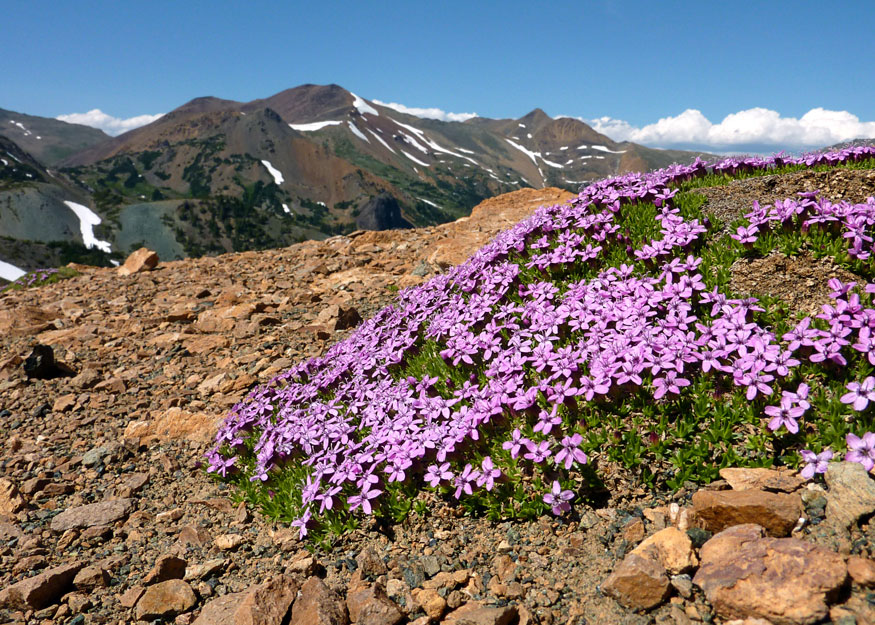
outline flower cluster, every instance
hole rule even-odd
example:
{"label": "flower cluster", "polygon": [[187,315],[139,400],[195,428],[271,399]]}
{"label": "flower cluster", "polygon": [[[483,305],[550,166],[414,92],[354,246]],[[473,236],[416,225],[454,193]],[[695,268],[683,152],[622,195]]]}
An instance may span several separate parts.
{"label": "flower cluster", "polygon": [[[846,347],[873,355],[869,332],[875,325],[875,311],[864,309],[844,285],[836,284],[836,303],[815,320],[807,319],[779,339],[769,327],[755,322],[762,309],[755,298],[733,298],[709,284],[697,250],[709,225],[676,205],[677,184],[713,173],[737,174],[788,164],[832,164],[874,158],[872,148],[851,148],[827,156],[761,159],[726,159],[712,166],[701,161],[648,174],[629,174],[591,184],[569,203],[546,207],[495,238],[465,262],[419,287],[403,290],[395,301],[322,356],[300,364],[253,391],[229,413],[208,456],[210,471],[226,477],[237,474],[257,488],[274,485],[289,468],[295,468],[295,524],[303,535],[323,515],[340,510],[371,514],[399,487],[430,488],[456,499],[494,493],[521,475],[537,475],[534,499],[558,515],[569,510],[588,460],[581,412],[641,392],[662,404],[677,400],[697,379],[708,377],[753,401],[771,397],[806,359],[842,365]],[[764,211],[756,206],[741,243],[768,228],[834,214],[859,259],[870,249],[875,203],[841,207],[807,196]],[[799,431],[798,421],[810,407],[805,383],[783,392],[779,405],[765,407],[769,430]],[[650,205],[654,221],[631,231],[628,227],[642,205]],[[870,396],[866,381],[850,390],[855,405]],[[802,456],[819,473],[822,456]]]}
{"label": "flower cluster", "polygon": [[59,273],[59,270],[54,268],[46,268],[34,270],[22,276],[13,282],[12,285],[16,285],[26,288],[40,285],[54,275]]}

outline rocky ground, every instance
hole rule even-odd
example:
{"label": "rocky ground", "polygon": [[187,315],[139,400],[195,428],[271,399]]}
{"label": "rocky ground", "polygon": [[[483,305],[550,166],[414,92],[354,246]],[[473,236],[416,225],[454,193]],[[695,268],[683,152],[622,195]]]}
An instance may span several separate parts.
{"label": "rocky ground", "polygon": [[[747,618],[747,623],[875,623],[875,484],[859,465],[835,463],[824,486],[804,483],[791,473],[726,469],[720,481],[698,491],[693,487],[671,494],[646,493],[623,479],[607,477],[611,498],[569,522],[545,517],[534,523],[495,523],[458,516],[456,509],[438,504],[394,527],[370,526],[340,540],[331,552],[309,551],[293,530],[274,525],[243,505],[233,505],[230,489],[206,476],[202,461],[220,419],[251,388],[346,335],[355,323],[390,302],[395,288],[417,284],[466,257],[497,232],[544,203],[560,202],[570,194],[556,190],[526,190],[484,202],[468,220],[421,230],[361,233],[270,251],[166,263],[125,276],[116,270],[83,268],[79,277],[40,288],[0,293],[0,623],[292,623],[296,625],[475,623],[481,625],[619,623],[721,623]],[[769,184],[782,196],[819,187],[836,199],[873,195],[875,171],[845,172],[825,176],[808,173],[746,181],[707,191],[710,209],[724,217],[745,212]],[[780,292],[811,281],[805,300],[826,296],[825,280],[837,270],[827,263],[778,261],[768,275]],[[57,378],[28,377],[24,365],[36,344],[53,346]],[[760,270],[739,267],[736,278],[755,291]]]}

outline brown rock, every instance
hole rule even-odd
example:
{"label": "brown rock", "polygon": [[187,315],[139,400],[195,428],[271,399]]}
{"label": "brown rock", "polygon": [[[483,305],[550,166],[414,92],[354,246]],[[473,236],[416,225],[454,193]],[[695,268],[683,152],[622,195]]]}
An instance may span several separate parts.
{"label": "brown rock", "polygon": [[427,615],[433,620],[437,620],[441,618],[447,606],[445,599],[434,589],[417,589],[413,591],[414,597],[420,604]]}
{"label": "brown rock", "polygon": [[803,513],[802,499],[796,494],[773,493],[757,490],[729,491],[714,491],[700,490],[694,494],[692,499],[695,517],[702,523],[707,530],[716,533],[728,527],[749,523],[755,523],[764,527],[770,535],[779,537],[789,535]]}
{"label": "brown rock", "polygon": [[78,614],[86,611],[91,608],[93,604],[87,595],[77,592],[66,595],[65,600],[70,609],[73,614]]}
{"label": "brown rock", "polygon": [[122,607],[127,608],[133,608],[145,592],[145,588],[141,585],[135,585],[126,590],[123,594],[119,596],[119,602]]}
{"label": "brown rock", "polygon": [[107,587],[111,578],[109,572],[100,566],[96,565],[91,565],[80,570],[76,575],[73,581],[73,585],[79,590],[85,592],[89,592],[99,588]]}
{"label": "brown rock", "polygon": [[40,574],[21,581],[7,588],[0,592],[0,607],[24,610],[30,609],[39,610],[58,602],[63,595],[68,591],[78,571],[85,565],[79,561],[50,569]]}
{"label": "brown rock", "polygon": [[67,509],[52,519],[51,529],[56,532],[63,532],[70,529],[80,529],[95,526],[105,526],[128,516],[133,509],[135,503],[133,499],[116,499]]}
{"label": "brown rock", "polygon": [[76,403],[76,394],[66,394],[58,397],[55,401],[52,408],[53,412],[63,413],[73,408]]}
{"label": "brown rock", "polygon": [[86,367],[76,376],[70,380],[70,385],[82,390],[91,388],[101,380],[100,374],[95,369]]}
{"label": "brown rock", "polygon": [[387,596],[382,586],[376,584],[347,594],[346,602],[351,622],[360,625],[395,625],[403,619],[403,615],[396,604]]}
{"label": "brown rock", "polygon": [[468,602],[448,614],[442,623],[456,625],[508,625],[517,618],[517,608],[513,606],[492,607],[476,602]]}
{"label": "brown rock", "polygon": [[184,578],[187,581],[205,579],[223,570],[228,562],[223,558],[218,558],[209,560],[201,564],[190,565],[186,567]]}
{"label": "brown rock", "polygon": [[187,563],[184,559],[168,554],[160,555],[152,568],[142,581],[143,585],[149,585],[173,579],[183,579],[185,576]]}
{"label": "brown rock", "polygon": [[779,470],[763,468],[739,468],[727,467],[719,471],[720,476],[729,483],[732,489],[737,491],[746,490],[764,490],[784,492],[793,492],[799,489],[805,482],[796,471],[788,470]]}
{"label": "brown rock", "polygon": [[843,585],[847,577],[847,567],[839,555],[816,545],[792,538],[764,538],[765,529],[752,523],[732,527],[716,535],[700,549],[701,565],[693,580],[703,591],[718,615],[725,619],[764,618],[777,625],[809,624],[821,621],[829,614],[827,599]]}
{"label": "brown rock", "polygon": [[159,259],[157,253],[144,247],[134,252],[128,257],[123,265],[117,269],[118,275],[125,276],[151,270],[157,266]]}
{"label": "brown rock", "polygon": [[290,625],[347,625],[349,621],[345,604],[337,594],[326,586],[322,580],[317,577],[310,577],[301,588],[300,595],[293,605]]}
{"label": "brown rock", "polygon": [[146,620],[165,619],[191,610],[197,604],[197,599],[193,590],[188,583],[181,580],[169,580],[148,587],[136,604],[135,613],[137,620]]}
{"label": "brown rock", "polygon": [[188,525],[181,528],[177,536],[177,542],[182,545],[190,544],[200,547],[207,545],[210,541],[210,533],[204,528],[192,525]]}
{"label": "brown rock", "polygon": [[298,591],[298,585],[294,579],[285,575],[278,575],[246,592],[235,610],[233,624],[238,625],[280,625],[284,622],[295,599]]}
{"label": "brown rock", "polygon": [[847,564],[848,572],[854,582],[863,587],[871,587],[875,586],[875,560],[870,559],[857,556],[853,556],[848,559]]}
{"label": "brown rock", "polygon": [[244,594],[243,592],[229,594],[215,598],[205,604],[198,617],[192,625],[235,625],[235,614]]}
{"label": "brown rock", "polygon": [[233,550],[240,546],[244,541],[244,537],[239,534],[224,534],[216,537],[213,542],[217,548],[224,551]]}
{"label": "brown rock", "polygon": [[637,610],[646,610],[660,605],[668,596],[670,592],[670,583],[665,571],[660,564],[653,560],[630,552],[603,583],[601,587],[603,593],[614,598],[624,607]]}
{"label": "brown rock", "polygon": [[26,502],[19,491],[16,485],[9,478],[0,478],[0,514],[7,515],[12,515],[20,511],[26,506]]}
{"label": "brown rock", "polygon": [[645,534],[645,529],[643,521],[639,518],[636,517],[627,522],[624,526],[622,531],[624,540],[631,544],[636,544],[644,538]]}
{"label": "brown rock", "polygon": [[693,568],[698,564],[691,541],[687,534],[673,527],[668,527],[654,534],[645,540],[630,552],[658,562],[668,573],[676,575]]}
{"label": "brown rock", "polygon": [[358,570],[365,576],[372,579],[387,572],[387,567],[376,551],[372,546],[368,545],[362,549],[356,557],[356,561],[358,566]]}
{"label": "brown rock", "polygon": [[218,414],[194,413],[185,411],[177,407],[172,407],[165,411],[153,413],[153,418],[149,420],[139,420],[130,422],[125,429],[123,438],[133,440],[142,445],[154,440],[160,442],[178,440],[188,440],[196,442],[208,442],[215,434],[216,429],[223,416]]}

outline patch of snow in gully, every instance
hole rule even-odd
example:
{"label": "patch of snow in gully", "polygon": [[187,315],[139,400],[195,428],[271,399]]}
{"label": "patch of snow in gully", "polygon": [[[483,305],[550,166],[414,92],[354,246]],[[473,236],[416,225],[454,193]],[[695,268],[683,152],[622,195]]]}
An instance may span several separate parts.
{"label": "patch of snow in gully", "polygon": [[89,208],[80,204],[70,201],[63,201],[76,215],[80,222],[80,230],[85,248],[97,248],[107,253],[111,253],[111,243],[98,240],[93,233],[93,227],[101,223],[101,218]]}

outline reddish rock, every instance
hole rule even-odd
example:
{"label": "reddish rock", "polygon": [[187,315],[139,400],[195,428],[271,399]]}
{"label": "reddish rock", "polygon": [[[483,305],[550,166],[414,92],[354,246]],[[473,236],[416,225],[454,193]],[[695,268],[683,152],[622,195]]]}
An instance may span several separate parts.
{"label": "reddish rock", "polygon": [[0,592],[0,607],[24,610],[30,609],[39,610],[58,602],[63,595],[69,590],[76,575],[85,565],[81,562],[75,562],[50,569],[38,575],[21,581],[7,588]]}
{"label": "reddish rock", "polygon": [[763,618],[777,625],[811,624],[819,622],[829,615],[827,598],[837,592],[847,579],[847,568],[841,556],[823,548],[797,539],[764,537],[765,529],[752,523],[732,527],[714,536],[700,549],[701,565],[692,581],[702,589],[718,615],[725,619]]}
{"label": "reddish rock", "polygon": [[138,445],[144,445],[151,441],[156,441],[160,442],[178,440],[188,440],[196,442],[206,442],[212,439],[218,426],[222,419],[222,414],[193,413],[183,410],[177,406],[164,411],[153,413],[152,419],[131,421],[124,430],[123,438],[134,441]]}
{"label": "reddish rock", "polygon": [[493,607],[477,602],[469,602],[450,612],[442,622],[448,625],[508,625],[514,621],[518,615],[517,608],[513,606]]}
{"label": "reddish rock", "polygon": [[428,616],[430,618],[435,621],[440,619],[446,609],[447,605],[446,601],[435,589],[416,589],[412,592],[414,597]]}
{"label": "reddish rock", "polygon": [[764,527],[770,535],[779,537],[789,535],[803,513],[803,504],[798,494],[775,493],[758,490],[728,491],[714,491],[700,490],[694,494],[692,499],[694,516],[702,523],[707,530],[716,533],[728,527],[749,523],[755,523]]}
{"label": "reddish rock", "polygon": [[234,625],[280,625],[284,622],[297,595],[299,587],[294,579],[285,575],[278,575],[246,592],[242,598],[234,614]]}
{"label": "reddish rock", "polygon": [[145,587],[141,585],[136,585],[131,587],[119,596],[119,602],[122,607],[127,608],[133,608],[145,592]]}
{"label": "reddish rock", "polygon": [[169,554],[164,554],[158,558],[152,568],[142,581],[143,585],[150,585],[174,579],[183,579],[185,575],[187,562],[183,559]]}
{"label": "reddish rock", "polygon": [[124,264],[116,270],[119,276],[125,276],[151,270],[155,268],[159,262],[159,258],[157,253],[146,248],[142,247],[128,256]]}
{"label": "reddish rock", "polygon": [[67,509],[52,519],[51,529],[56,532],[62,532],[72,529],[80,529],[95,526],[105,526],[127,517],[133,509],[135,504],[134,499],[116,499]]}
{"label": "reddish rock", "polygon": [[240,546],[244,541],[244,537],[239,534],[223,534],[215,538],[213,542],[218,549],[225,551],[233,550]]}
{"label": "reddish rock", "polygon": [[875,560],[869,558],[865,558],[857,556],[853,556],[848,559],[847,563],[848,573],[856,584],[868,588],[875,587]]}
{"label": "reddish rock", "polygon": [[73,581],[73,585],[79,590],[85,592],[90,592],[96,589],[108,586],[111,577],[108,571],[98,565],[91,565],[80,570],[76,575]]}
{"label": "reddish rock", "polygon": [[165,619],[191,610],[197,603],[196,595],[188,583],[181,580],[169,580],[148,587],[138,601],[135,610],[136,619],[149,621],[157,619]]}
{"label": "reddish rock", "polygon": [[668,572],[675,575],[691,569],[697,565],[698,561],[693,550],[693,545],[687,534],[673,527],[669,527],[658,532],[649,537],[630,552],[648,558],[658,563]]}
{"label": "reddish rock", "polygon": [[798,471],[761,468],[735,468],[727,467],[719,471],[720,476],[729,483],[732,489],[737,491],[746,490],[764,490],[784,492],[793,492],[797,490],[806,482],[799,476]]}
{"label": "reddish rock", "polygon": [[26,506],[26,502],[19,491],[16,485],[9,478],[0,478],[0,514],[5,515],[12,515],[20,511]]}
{"label": "reddish rock", "polygon": [[293,605],[290,625],[347,625],[349,621],[345,604],[337,594],[326,586],[324,582],[317,577],[310,577],[301,588],[300,595]]}
{"label": "reddish rock", "polygon": [[235,615],[240,602],[245,593],[232,593],[211,600],[205,604],[198,617],[192,625],[236,625],[235,620]]}
{"label": "reddish rock", "polygon": [[645,610],[653,608],[665,601],[670,593],[670,583],[666,572],[659,563],[651,559],[630,552],[615,569],[600,587],[605,595],[613,597],[624,607],[637,610]]}
{"label": "reddish rock", "polygon": [[396,604],[388,598],[382,586],[375,584],[368,587],[354,591],[350,591],[347,597],[346,603],[351,622],[360,625],[395,625],[403,619],[403,615]]}

